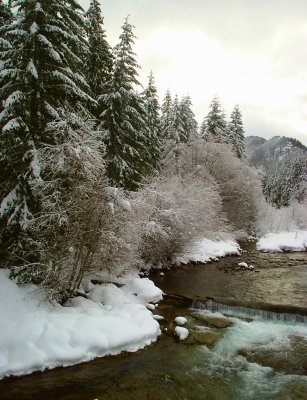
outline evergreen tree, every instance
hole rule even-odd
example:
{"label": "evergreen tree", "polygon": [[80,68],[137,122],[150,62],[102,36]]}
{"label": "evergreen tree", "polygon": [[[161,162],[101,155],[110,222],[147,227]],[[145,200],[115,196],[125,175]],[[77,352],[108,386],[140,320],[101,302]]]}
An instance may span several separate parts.
{"label": "evergreen tree", "polygon": [[191,108],[192,104],[190,96],[184,96],[181,101],[180,104],[180,111],[183,130],[183,134],[180,138],[182,142],[188,142],[191,138],[196,136],[197,130],[197,121],[195,120],[195,116]]}
{"label": "evergreen tree", "polygon": [[173,120],[173,103],[170,91],[168,89],[163,100],[161,110],[161,134],[164,139],[169,137],[172,126]]}
{"label": "evergreen tree", "polygon": [[105,87],[106,82],[110,81],[111,77],[113,61],[113,57],[111,48],[106,39],[105,31],[103,28],[103,19],[100,6],[98,0],[91,0],[90,6],[86,14],[87,21],[88,41],[89,51],[86,64],[86,71],[87,79],[91,88],[91,94],[96,99],[105,92],[106,88]]}
{"label": "evergreen tree", "polygon": [[150,153],[153,167],[154,166],[155,168],[160,157],[161,134],[160,119],[160,109],[157,91],[155,84],[153,73],[151,72],[149,76],[149,80],[147,88],[143,91],[142,95],[146,112],[146,124],[149,130],[151,138],[150,143]]}
{"label": "evergreen tree", "polygon": [[27,235],[27,231],[33,220],[42,208],[39,194],[33,190],[33,183],[41,180],[41,170],[37,155],[38,148],[56,144],[62,139],[45,131],[47,124],[65,114],[65,109],[72,107],[76,110],[91,101],[88,94],[89,88],[79,71],[84,62],[87,45],[85,38],[85,24],[82,15],[82,10],[74,0],[55,0],[51,2],[43,2],[27,0],[19,0],[12,3],[18,12],[16,18],[6,29],[5,37],[11,48],[1,51],[0,90],[0,99],[3,106],[0,118],[1,172],[0,245],[0,251],[3,265],[11,261],[14,253],[18,259],[16,263],[27,261],[34,262],[38,257],[31,252],[31,241]]}
{"label": "evergreen tree", "polygon": [[171,125],[170,134],[169,138],[174,140],[177,143],[184,141],[185,135],[182,118],[181,109],[178,97],[176,94],[173,104],[171,118]]}
{"label": "evergreen tree", "polygon": [[262,181],[263,192],[267,200],[268,201],[278,208],[289,206],[292,200],[294,199],[300,202],[303,201],[307,194],[307,157],[303,155],[295,158],[287,158],[276,162],[268,166]]}
{"label": "evergreen tree", "polygon": [[220,142],[228,142],[227,131],[227,125],[224,112],[221,105],[219,98],[215,96],[210,104],[210,110],[208,114],[205,118],[205,122],[201,129],[206,133],[202,136],[209,141]]}
{"label": "evergreen tree", "polygon": [[235,153],[238,158],[243,158],[245,155],[245,141],[243,125],[242,118],[242,114],[238,105],[236,105],[230,117],[230,121],[228,125],[228,133],[230,141],[233,147],[233,149]]}
{"label": "evergreen tree", "polygon": [[139,86],[137,70],[139,67],[136,61],[132,47],[134,43],[135,36],[133,32],[133,26],[129,23],[127,18],[122,27],[122,32],[119,43],[114,49],[115,57],[112,79],[107,83],[107,93],[99,97],[99,105],[104,110],[100,116],[101,126],[106,132],[104,138],[106,149],[105,157],[106,161],[107,173],[112,185],[119,186],[126,189],[135,190],[144,177],[152,170],[151,156],[149,151],[150,145],[150,135],[149,130],[146,125],[146,111],[144,107],[143,100],[137,92],[135,87]]}
{"label": "evergreen tree", "polygon": [[206,134],[206,118],[204,118],[200,126],[199,132],[200,136],[204,138]]}

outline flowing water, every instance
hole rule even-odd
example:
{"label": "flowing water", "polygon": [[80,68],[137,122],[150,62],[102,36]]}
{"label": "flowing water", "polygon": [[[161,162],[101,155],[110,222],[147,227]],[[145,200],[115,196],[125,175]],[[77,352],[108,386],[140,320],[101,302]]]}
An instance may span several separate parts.
{"label": "flowing water", "polygon": [[[154,400],[258,400],[307,400],[307,288],[306,283],[307,253],[273,255],[257,253],[251,246],[240,260],[236,257],[228,257],[214,264],[197,265],[166,272],[165,277],[156,272],[151,278],[167,293],[172,294],[155,310],[165,318],[161,325],[163,333],[156,343],[136,353],[104,358],[65,369],[61,368],[18,378],[11,378],[0,381],[0,399],[69,400],[122,400],[131,399]],[[180,342],[174,335],[174,318],[179,315],[185,316],[190,334],[187,340]],[[239,260],[254,264],[258,272],[235,270]]]}

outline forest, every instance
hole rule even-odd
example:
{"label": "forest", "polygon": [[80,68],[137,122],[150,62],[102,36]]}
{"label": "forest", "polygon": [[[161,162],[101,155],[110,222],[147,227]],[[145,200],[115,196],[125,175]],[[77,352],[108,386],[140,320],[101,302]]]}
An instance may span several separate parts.
{"label": "forest", "polygon": [[85,12],[75,0],[36,1],[16,0],[5,3],[0,0],[0,201],[0,252],[1,268],[8,268],[19,283],[33,283],[42,289],[46,297],[63,303],[77,291],[85,274],[92,271],[106,271],[118,276],[132,269],[147,270],[154,266],[168,266],[186,243],[200,237],[245,239],[250,236],[283,229],[294,220],[297,227],[303,227],[306,216],[306,182],[307,160],[304,151],[292,157],[278,157],[272,162],[250,165],[246,152],[242,113],[238,104],[227,119],[218,96],[214,97],[199,128],[192,110],[192,100],[188,94],[180,98],[168,91],[160,103],[153,73],[149,71],[148,84],[144,89],[139,82],[137,56],[134,51],[135,29],[128,17],[124,19],[117,45],[113,49],[108,43],[99,0],[91,0],[89,9]]}

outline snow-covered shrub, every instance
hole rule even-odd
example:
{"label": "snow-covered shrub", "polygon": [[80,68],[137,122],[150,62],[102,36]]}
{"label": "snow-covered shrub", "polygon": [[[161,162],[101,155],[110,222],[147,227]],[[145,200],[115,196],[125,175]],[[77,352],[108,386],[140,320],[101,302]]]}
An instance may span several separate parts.
{"label": "snow-covered shrub", "polygon": [[[24,234],[33,255],[33,262],[17,263],[18,267],[13,268],[13,273],[18,276],[20,282],[32,281],[50,292],[50,297],[62,300],[68,297],[79,285],[85,271],[92,267],[93,259],[98,247],[103,223],[108,210],[104,188],[107,184],[104,175],[104,165],[97,132],[94,131],[93,124],[74,114],[69,114],[63,119],[51,123],[47,126],[46,135],[52,138],[52,144],[43,146],[38,150],[32,166],[34,178],[31,183],[32,191],[40,200],[38,210]],[[26,260],[32,259],[25,256]]]}
{"label": "snow-covered shrub", "polygon": [[255,223],[258,211],[258,198],[262,196],[261,185],[260,181],[255,171],[247,165],[244,161],[237,158],[232,151],[231,147],[227,144],[206,142],[202,140],[196,140],[190,145],[194,148],[192,152],[193,156],[192,163],[206,167],[218,186],[218,190],[223,202],[223,209],[229,222],[235,230],[239,230],[247,232],[252,232],[255,228]]}
{"label": "snow-covered shrub", "polygon": [[186,242],[199,236],[210,235],[211,231],[220,230],[222,225],[221,213],[222,215],[221,199],[217,191],[216,185],[210,177],[200,171],[193,174],[187,174],[183,176],[181,174],[161,176],[157,178],[150,184],[146,186],[141,190],[140,194],[143,198],[143,203],[149,205],[151,212],[147,222],[143,224],[141,253],[143,258],[147,261],[156,265],[170,263],[173,254],[181,251]]}
{"label": "snow-covered shrub", "polygon": [[138,250],[141,239],[140,226],[146,218],[142,217],[141,207],[132,206],[132,199],[136,194],[133,192],[127,192],[122,189],[108,186],[105,190],[107,202],[107,206],[109,211],[108,217],[104,222],[101,232],[98,251],[95,256],[95,269],[101,271],[105,270],[111,275],[120,275],[137,268],[140,268],[140,259]]}
{"label": "snow-covered shrub", "polygon": [[302,203],[294,202],[290,207],[277,208],[273,207],[270,203],[266,202],[264,198],[259,202],[260,208],[259,213],[257,221],[257,232],[261,235],[268,233],[277,233],[301,229],[307,229],[307,199]]}

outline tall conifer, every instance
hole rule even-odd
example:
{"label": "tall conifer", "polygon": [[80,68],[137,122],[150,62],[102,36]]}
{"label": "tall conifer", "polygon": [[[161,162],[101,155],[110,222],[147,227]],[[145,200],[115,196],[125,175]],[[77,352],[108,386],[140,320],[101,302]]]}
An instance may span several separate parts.
{"label": "tall conifer", "polygon": [[173,120],[173,103],[170,91],[168,89],[163,100],[161,108],[161,134],[164,139],[169,137],[172,126]]}
{"label": "tall conifer", "polygon": [[181,137],[181,141],[184,142],[188,142],[190,138],[195,137],[197,132],[197,121],[195,120],[195,116],[191,108],[192,106],[192,102],[190,96],[184,96],[181,101],[179,107],[180,107],[180,111],[183,130],[183,134]]}
{"label": "tall conifer", "polygon": [[114,52],[115,57],[112,77],[106,86],[108,92],[99,97],[99,106],[104,110],[100,116],[101,126],[105,131],[104,141],[106,148],[106,152],[105,156],[106,160],[107,173],[112,185],[118,186],[132,190],[136,189],[141,181],[152,169],[149,150],[150,144],[150,137],[149,130],[146,125],[146,112],[143,101],[136,89],[139,85],[137,69],[139,68],[132,48],[136,37],[133,32],[133,27],[129,22],[127,17],[122,27],[119,44],[115,47]]}
{"label": "tall conifer", "polygon": [[160,114],[160,108],[157,91],[154,78],[152,71],[149,76],[148,87],[143,91],[142,95],[146,112],[146,124],[149,130],[150,134],[150,153],[152,165],[155,167],[156,166],[160,156],[161,137]]}
{"label": "tall conifer", "polygon": [[[103,28],[103,18],[100,6],[98,0],[91,0],[90,6],[86,14],[87,21],[88,41],[89,50],[86,65],[86,71],[87,79],[91,88],[91,94],[96,99],[106,91],[105,85],[111,78],[113,59],[112,51],[110,46],[107,41],[105,31]],[[98,110],[95,114],[97,114]]]}
{"label": "tall conifer", "polygon": [[222,142],[228,142],[227,131],[227,125],[224,112],[221,105],[219,98],[215,96],[210,104],[210,110],[205,119],[203,124],[201,128],[202,135],[205,139],[209,141]]}
{"label": "tall conifer", "polygon": [[71,106],[76,110],[92,100],[88,94],[89,88],[84,78],[79,71],[84,63],[87,46],[85,38],[85,26],[81,9],[75,0],[56,0],[48,2],[25,0],[16,0],[12,5],[17,11],[16,19],[6,28],[5,38],[10,46],[0,54],[0,97],[3,107],[0,117],[0,126],[1,130],[0,143],[2,151],[1,156],[1,197],[0,220],[0,249],[3,264],[7,262],[12,252],[19,254],[20,262],[26,258],[25,254],[30,251],[26,247],[27,230],[36,214],[41,210],[39,194],[33,191],[32,183],[41,179],[41,170],[37,155],[38,148],[56,144],[63,139],[44,131],[48,123],[63,116]]}
{"label": "tall conifer", "polygon": [[242,119],[242,114],[238,105],[236,105],[232,113],[231,112],[230,120],[228,126],[228,134],[235,153],[238,158],[243,158],[245,154],[245,141],[243,124]]}

